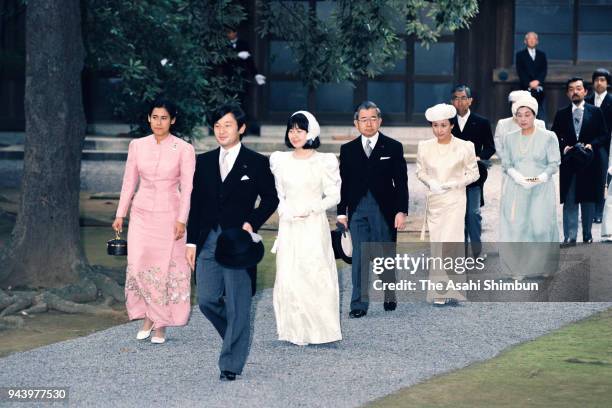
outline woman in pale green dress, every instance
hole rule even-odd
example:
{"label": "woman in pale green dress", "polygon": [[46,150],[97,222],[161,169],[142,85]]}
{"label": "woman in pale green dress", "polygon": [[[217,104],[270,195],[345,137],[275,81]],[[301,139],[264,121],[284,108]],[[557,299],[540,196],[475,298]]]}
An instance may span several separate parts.
{"label": "woman in pale green dress", "polygon": [[553,177],[558,171],[560,163],[560,153],[557,138],[554,132],[535,127],[534,122],[538,106],[531,101],[532,97],[528,97],[518,103],[523,105],[516,110],[516,117],[521,130],[508,134],[505,140],[505,147],[501,157],[503,170],[512,180],[503,186],[501,201],[501,242],[559,242],[559,236],[557,218],[557,199]]}
{"label": "woman in pale green dress", "polygon": [[534,125],[538,107],[537,101],[530,96],[517,101],[518,107],[515,115],[520,129],[507,135],[504,142],[504,149],[501,157],[503,170],[508,176],[508,181],[504,184],[501,195],[500,228],[500,257],[503,265],[510,270],[511,276],[518,277],[541,275],[548,275],[556,266],[559,244],[559,234],[557,216],[557,196],[553,177],[558,171],[560,163],[560,152],[557,138],[554,132],[539,128]]}

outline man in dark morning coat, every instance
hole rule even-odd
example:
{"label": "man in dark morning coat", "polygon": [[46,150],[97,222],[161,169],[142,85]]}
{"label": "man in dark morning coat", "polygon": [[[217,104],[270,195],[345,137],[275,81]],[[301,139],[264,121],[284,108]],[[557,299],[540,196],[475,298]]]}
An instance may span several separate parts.
{"label": "man in dark morning coat", "polygon": [[525,34],[524,42],[527,48],[516,53],[515,60],[516,71],[519,78],[521,89],[530,91],[533,97],[537,100],[539,105],[538,114],[538,119],[544,119],[545,111],[542,105],[544,94],[544,83],[547,73],[547,61],[546,54],[536,48],[539,42],[537,33],[533,32],[529,32]]}
{"label": "man in dark morning coat", "polygon": [[[612,95],[606,91],[612,81],[611,74],[607,69],[599,68],[594,71],[592,75],[593,93],[585,98],[586,103],[599,107],[602,111],[609,132],[612,130]],[[607,173],[610,148],[610,132],[600,152],[605,180],[607,186],[610,182],[610,178]],[[596,203],[595,213],[593,223],[602,223],[603,209],[605,201],[605,197],[601,197]]]}
{"label": "man in dark morning coat", "polygon": [[473,256],[478,258],[482,249],[481,239],[482,225],[482,220],[480,208],[484,204],[483,187],[488,174],[489,160],[495,152],[495,144],[489,120],[472,112],[470,108],[473,100],[470,88],[465,85],[456,85],[453,90],[451,96],[451,101],[457,112],[457,116],[450,121],[453,125],[452,132],[453,136],[473,143],[480,175],[480,179],[466,187],[467,200],[466,205],[465,228],[465,243],[471,242]]}
{"label": "man in dark morning coat", "polygon": [[[576,245],[578,222],[578,207],[580,204],[583,240],[587,244],[593,241],[591,232],[595,203],[604,193],[604,179],[600,151],[608,138],[608,133],[602,110],[584,102],[587,91],[582,78],[575,77],[568,80],[566,84],[566,93],[572,104],[557,111],[551,130],[557,134],[562,160],[560,168],[560,200],[563,205],[563,218],[564,246]],[[576,143],[580,143],[586,148],[593,152],[593,159],[585,166],[577,168],[563,159],[575,147]]]}
{"label": "man in dark morning coat", "polygon": [[[361,134],[358,138],[342,146],[340,154],[341,200],[337,207],[338,221],[350,230],[353,244],[352,263],[352,294],[349,317],[359,318],[367,315],[368,303],[369,268],[361,266],[361,242],[395,242],[397,238],[397,229],[404,229],[408,206],[407,167],[401,143],[378,132],[382,122],[380,109],[372,101],[365,101],[357,107],[354,116],[354,125]],[[384,311],[391,311],[396,309],[396,300],[394,291],[386,290],[384,294]],[[382,277],[384,282],[396,279],[393,271],[389,275]]]}
{"label": "man in dark morning coat", "polygon": [[[246,128],[246,115],[238,105],[223,105],[213,113],[212,121],[215,136],[220,147],[197,156],[191,199],[191,207],[187,227],[187,258],[190,266],[196,270],[198,300],[201,311],[213,325],[223,339],[223,343],[219,359],[220,379],[232,381],[237,375],[241,374],[247,358],[249,349],[251,296],[255,293],[256,268],[239,270],[226,268],[216,262],[215,253],[218,237],[223,229],[241,228],[250,232],[257,231],[276,209],[279,202],[268,158],[241,145],[240,140]],[[258,195],[261,199],[259,205],[255,207]]]}

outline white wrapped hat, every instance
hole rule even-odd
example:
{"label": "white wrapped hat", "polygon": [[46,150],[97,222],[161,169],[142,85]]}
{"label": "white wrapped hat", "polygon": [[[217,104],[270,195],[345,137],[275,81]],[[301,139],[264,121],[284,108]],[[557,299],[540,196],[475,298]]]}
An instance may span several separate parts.
{"label": "white wrapped hat", "polygon": [[510,92],[508,96],[508,102],[513,103],[522,98],[525,97],[531,96],[530,92],[526,90],[517,90]]}
{"label": "white wrapped hat", "polygon": [[302,110],[292,113],[291,118],[297,114],[303,114],[308,121],[308,125],[307,140],[315,140],[320,134],[320,126],[314,115],[307,111]]}
{"label": "white wrapped hat", "polygon": [[533,110],[534,114],[537,115],[538,111],[538,103],[536,99],[534,97],[530,96],[526,96],[519,99],[513,103],[511,109],[513,116],[517,116],[516,115],[517,112],[520,107],[527,107]]}
{"label": "white wrapped hat", "polygon": [[451,119],[456,116],[457,112],[455,107],[452,105],[442,103],[431,107],[426,110],[425,115],[426,119],[430,122],[438,121],[446,119]]}

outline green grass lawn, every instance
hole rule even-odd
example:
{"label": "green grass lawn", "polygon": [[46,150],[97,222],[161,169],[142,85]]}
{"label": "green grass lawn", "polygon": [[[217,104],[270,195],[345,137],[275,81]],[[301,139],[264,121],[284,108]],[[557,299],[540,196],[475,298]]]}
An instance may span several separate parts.
{"label": "green grass lawn", "polygon": [[568,326],[532,341],[514,347],[495,358],[419,384],[372,403],[370,407],[534,407],[612,407],[612,308],[588,319]]}

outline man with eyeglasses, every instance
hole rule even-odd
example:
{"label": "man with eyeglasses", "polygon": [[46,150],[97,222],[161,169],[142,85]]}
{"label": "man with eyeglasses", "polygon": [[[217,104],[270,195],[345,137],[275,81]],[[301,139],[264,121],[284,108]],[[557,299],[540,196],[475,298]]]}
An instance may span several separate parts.
{"label": "man with eyeglasses", "polygon": [[[396,242],[398,230],[404,229],[408,207],[408,190],[407,167],[401,143],[379,132],[382,123],[381,112],[377,105],[369,100],[358,105],[354,114],[354,124],[360,134],[358,138],[342,146],[340,154],[341,200],[337,207],[338,220],[346,229],[350,229],[353,247],[352,260],[352,284],[353,288],[349,316],[353,318],[361,318],[367,314],[368,306],[368,288],[369,268],[361,268],[361,243],[370,242]],[[384,311],[394,311],[397,305],[394,291],[384,290]],[[382,278],[383,282],[396,280],[394,271],[387,271]]]}
{"label": "man with eyeglasses", "polygon": [[454,86],[451,95],[451,101],[457,112],[457,116],[451,120],[453,125],[452,133],[455,137],[472,142],[474,147],[480,175],[479,180],[467,186],[466,191],[467,197],[465,223],[466,256],[467,252],[468,241],[471,242],[472,255],[476,257],[480,256],[482,249],[481,239],[482,221],[480,207],[484,205],[483,188],[488,175],[489,160],[495,152],[495,144],[489,120],[472,112],[470,108],[473,100],[470,88],[465,84]]}

